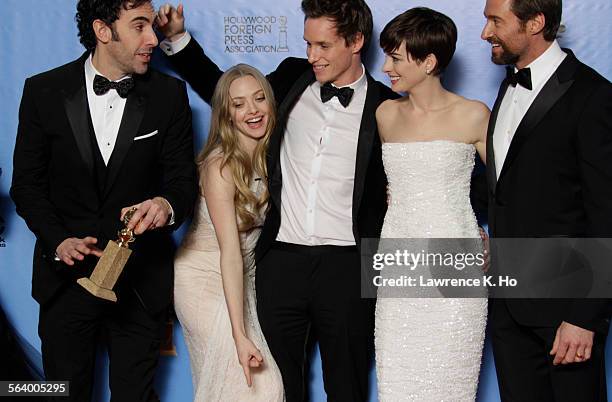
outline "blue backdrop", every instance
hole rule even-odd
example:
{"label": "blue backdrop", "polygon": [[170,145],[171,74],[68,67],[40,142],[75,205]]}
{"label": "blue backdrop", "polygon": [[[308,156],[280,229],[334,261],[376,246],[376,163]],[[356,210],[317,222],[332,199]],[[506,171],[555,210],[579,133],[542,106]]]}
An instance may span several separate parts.
{"label": "blue backdrop", "polygon": [[[26,351],[36,372],[41,373],[40,342],[37,333],[38,306],[31,296],[31,261],[34,239],[24,222],[17,215],[8,194],[12,172],[12,153],[14,146],[19,103],[25,78],[63,64],[80,56],[83,50],[78,41],[74,19],[76,0],[2,0],[2,22],[0,32],[3,39],[0,67],[0,98],[3,102],[0,123],[0,267],[0,302]],[[264,0],[184,0],[188,28],[204,46],[208,54],[224,69],[241,61],[251,64],[268,73],[286,56],[305,56],[305,46],[302,39],[303,19],[298,0],[273,1]],[[383,55],[375,40],[385,23],[405,9],[416,6],[427,6],[446,13],[456,22],[459,32],[457,51],[445,78],[446,87],[469,98],[478,99],[492,106],[504,70],[489,61],[490,46],[479,38],[485,20],[483,16],[484,0],[367,0],[373,12],[375,25],[374,38],[365,62],[371,73],[382,82],[389,82],[381,72]],[[565,0],[563,23],[566,28],[560,40],[561,45],[572,49],[578,57],[608,78],[612,78],[612,5],[609,0]],[[187,352],[178,323],[174,329],[177,357],[162,357],[157,386],[162,400],[176,402],[192,400],[192,388]],[[479,401],[498,401],[497,383],[489,345],[487,341],[479,390]],[[210,108],[191,91],[190,100],[193,109],[196,149],[200,149],[207,131]],[[311,371],[311,400],[325,401],[320,370],[320,361],[315,349]],[[108,400],[107,361],[101,349],[96,389],[96,400]],[[169,71],[159,50],[152,61],[156,67]],[[612,370],[608,369],[608,389],[612,395]],[[608,367],[612,366],[611,345],[608,341]],[[375,400],[376,390],[373,386],[371,401]]]}

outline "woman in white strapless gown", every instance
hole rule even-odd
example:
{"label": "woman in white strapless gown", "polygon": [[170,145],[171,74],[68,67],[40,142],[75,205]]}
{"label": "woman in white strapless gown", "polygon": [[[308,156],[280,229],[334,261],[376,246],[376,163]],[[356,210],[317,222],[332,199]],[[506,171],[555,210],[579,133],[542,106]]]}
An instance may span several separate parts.
{"label": "woman in white strapless gown", "polygon": [[190,356],[195,402],[282,402],[284,398],[282,378],[269,350],[259,325],[256,310],[254,250],[263,221],[267,197],[265,181],[265,156],[268,139],[274,125],[274,102],[272,90],[264,77],[252,67],[240,64],[226,71],[219,81],[212,100],[213,109],[208,142],[198,158],[200,181],[200,196],[193,222],[176,255],[174,296],[176,313],[182,326]]}
{"label": "woman in white strapless gown", "polygon": [[[456,28],[452,20],[442,14],[426,8],[414,8],[398,16],[384,28],[379,42],[387,55],[383,69],[391,78],[392,89],[410,94],[402,98],[384,102],[377,111],[376,116],[382,143],[383,162],[388,179],[389,207],[382,230],[381,238],[479,238],[479,230],[470,202],[470,183],[476,149],[484,160],[486,133],[489,111],[485,105],[463,98],[444,89],[440,82],[440,75],[449,62],[455,49]],[[379,287],[375,321],[376,366],[380,401],[459,402],[475,400],[486,324],[487,300],[483,298],[385,298]]]}

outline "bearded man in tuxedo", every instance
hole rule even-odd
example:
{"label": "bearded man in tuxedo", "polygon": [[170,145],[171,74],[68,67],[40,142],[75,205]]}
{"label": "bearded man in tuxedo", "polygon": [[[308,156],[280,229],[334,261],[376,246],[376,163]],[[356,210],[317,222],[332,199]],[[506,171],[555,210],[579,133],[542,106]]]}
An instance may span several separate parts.
{"label": "bearded man in tuxedo", "polygon": [[[612,237],[612,86],[608,80],[578,60],[571,50],[561,48],[555,38],[560,25],[562,10],[561,0],[487,0],[484,12],[487,20],[481,38],[491,43],[493,63],[508,66],[508,76],[502,83],[490,118],[487,146],[487,176],[489,191],[489,223],[491,237]],[[609,326],[610,300],[575,299],[496,299],[490,303],[490,324],[494,354],[502,401],[607,401],[604,361],[605,340]]]}

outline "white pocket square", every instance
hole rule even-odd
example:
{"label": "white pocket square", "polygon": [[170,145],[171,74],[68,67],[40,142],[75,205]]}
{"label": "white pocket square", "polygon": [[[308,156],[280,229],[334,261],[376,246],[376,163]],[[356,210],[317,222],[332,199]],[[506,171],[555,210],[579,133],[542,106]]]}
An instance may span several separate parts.
{"label": "white pocket square", "polygon": [[157,134],[158,132],[158,130],[156,130],[152,132],[147,134],[135,137],[134,138],[133,140],[135,141],[140,140],[151,137]]}

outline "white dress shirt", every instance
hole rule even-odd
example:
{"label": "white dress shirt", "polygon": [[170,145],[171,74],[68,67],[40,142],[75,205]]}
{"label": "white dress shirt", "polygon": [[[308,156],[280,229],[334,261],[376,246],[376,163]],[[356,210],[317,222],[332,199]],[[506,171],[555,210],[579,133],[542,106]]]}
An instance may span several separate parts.
{"label": "white dress shirt", "polygon": [[520,123],[535,99],[546,83],[557,69],[567,55],[560,47],[555,39],[544,53],[527,66],[531,69],[532,90],[527,89],[518,84],[514,87],[508,86],[499,109],[495,126],[493,138],[493,143],[495,158],[496,173],[498,178],[501,172],[507,154],[514,135]]}
{"label": "white dress shirt", "polygon": [[[84,64],[85,79],[89,109],[90,114],[98,146],[105,164],[108,165],[111,156],[116,142],[127,98],[120,97],[115,89],[111,89],[106,93],[102,95],[96,95],[93,89],[93,82],[96,75],[105,76],[97,71],[92,62],[92,54],[90,54]],[[169,215],[167,225],[174,225],[174,212],[171,204],[166,200],[169,210]],[[120,81],[129,77],[129,74],[118,81]]]}
{"label": "white dress shirt", "polygon": [[[281,224],[276,240],[289,243],[305,245],[356,245],[352,229],[352,200],[358,139],[367,90],[367,79],[364,66],[359,79],[347,86],[355,90],[348,107],[344,108],[335,96],[326,103],[321,102],[320,91],[321,84],[316,81],[307,88],[296,103],[289,116],[280,151],[280,159],[283,184],[281,194]],[[173,55],[184,49],[192,38],[188,31],[176,41],[165,40],[161,42],[160,47],[167,55]]]}
{"label": "white dress shirt", "polygon": [[[118,94],[115,89],[111,89],[106,93],[102,95],[96,95],[93,89],[93,82],[96,75],[104,76],[94,68],[91,53],[84,65],[88,104],[91,118],[98,146],[104,161],[107,165],[113,151],[116,141],[124,110],[126,102],[126,98],[121,98]],[[128,78],[129,76],[121,78],[121,80]]]}
{"label": "white dress shirt", "polygon": [[325,104],[320,99],[320,82],[315,82],[306,89],[290,112],[280,151],[280,158],[283,184],[281,194],[281,224],[276,240],[291,243],[305,245],[354,245],[355,241],[352,229],[352,205],[357,146],[361,121],[367,92],[367,78],[362,65],[363,73],[359,79],[348,85],[355,90],[349,106],[344,108],[335,96]]}

